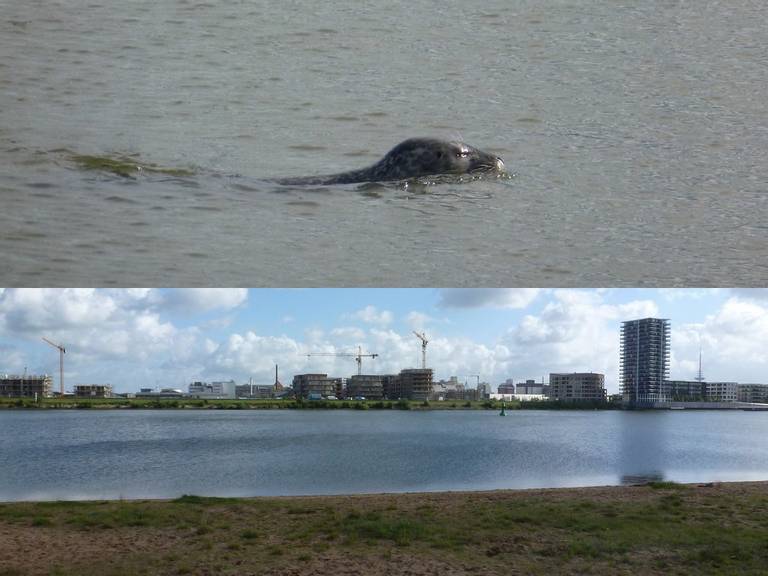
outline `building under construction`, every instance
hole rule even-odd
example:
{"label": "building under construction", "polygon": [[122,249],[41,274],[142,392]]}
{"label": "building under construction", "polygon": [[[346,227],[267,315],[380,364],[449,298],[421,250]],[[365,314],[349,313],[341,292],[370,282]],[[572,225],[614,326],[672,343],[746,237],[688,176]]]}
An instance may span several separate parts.
{"label": "building under construction", "polygon": [[0,375],[0,396],[5,397],[50,397],[52,394],[52,389],[53,381],[51,376],[47,375],[6,375]]}
{"label": "building under construction", "polygon": [[94,384],[88,385],[76,385],[74,392],[76,398],[109,398],[113,397],[113,390],[112,386],[108,384],[98,385]]}
{"label": "building under construction", "polygon": [[293,379],[293,389],[296,397],[305,399],[319,397],[326,398],[330,396],[341,398],[343,390],[341,378],[329,378],[327,374],[323,373],[296,374]]}
{"label": "building under construction", "polygon": [[404,369],[396,376],[394,376],[387,380],[387,398],[391,399],[428,400],[432,392],[433,382],[433,369],[425,368],[420,369]]}
{"label": "building under construction", "polygon": [[383,382],[383,377],[380,375],[355,375],[347,379],[346,386],[346,392],[345,396],[349,398],[364,398],[367,400],[380,400],[384,397]]}

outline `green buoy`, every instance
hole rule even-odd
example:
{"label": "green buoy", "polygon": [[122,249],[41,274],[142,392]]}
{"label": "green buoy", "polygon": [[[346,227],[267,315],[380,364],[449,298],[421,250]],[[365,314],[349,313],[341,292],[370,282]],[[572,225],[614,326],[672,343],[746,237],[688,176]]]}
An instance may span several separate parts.
{"label": "green buoy", "polygon": [[502,405],[501,410],[499,415],[501,416],[505,416],[505,405],[503,399],[502,401]]}

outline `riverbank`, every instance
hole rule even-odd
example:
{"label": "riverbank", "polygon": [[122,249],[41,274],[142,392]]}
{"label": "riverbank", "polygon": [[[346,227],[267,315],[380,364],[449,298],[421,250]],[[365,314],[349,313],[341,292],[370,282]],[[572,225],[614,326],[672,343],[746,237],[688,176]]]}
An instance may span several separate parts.
{"label": "riverbank", "polygon": [[768,562],[768,519],[768,482],[681,485],[661,482],[642,486],[480,492],[237,499],[223,499],[188,496],[169,501],[55,502],[0,504],[0,576],[44,575],[191,574],[275,574],[288,576],[334,574],[406,575],[531,574],[573,573],[613,574],[763,574]]}
{"label": "riverbank", "polygon": [[[457,400],[429,401],[401,400],[306,400],[284,399],[204,399],[180,397],[176,398],[66,398],[0,398],[0,409],[178,409],[241,410],[258,409],[267,410],[292,409],[346,409],[369,410],[501,410],[502,401],[492,400],[471,401]],[[573,410],[620,409],[620,404],[604,402],[506,401],[504,405],[506,410],[527,409],[564,409]]]}

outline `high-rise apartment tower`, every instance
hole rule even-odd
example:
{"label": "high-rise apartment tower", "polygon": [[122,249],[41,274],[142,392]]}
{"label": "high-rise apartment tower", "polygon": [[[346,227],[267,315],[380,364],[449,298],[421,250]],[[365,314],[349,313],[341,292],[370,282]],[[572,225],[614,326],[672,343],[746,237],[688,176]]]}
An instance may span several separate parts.
{"label": "high-rise apartment tower", "polygon": [[651,407],[655,402],[668,401],[667,384],[669,374],[670,324],[668,319],[646,318],[623,322],[621,328],[620,365],[621,387],[624,404],[631,408]]}

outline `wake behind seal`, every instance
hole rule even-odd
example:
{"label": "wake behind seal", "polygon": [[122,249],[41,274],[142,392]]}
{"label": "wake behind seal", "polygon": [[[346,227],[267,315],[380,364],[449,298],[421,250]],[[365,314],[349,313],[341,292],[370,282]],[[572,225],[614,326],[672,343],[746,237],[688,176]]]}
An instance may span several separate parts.
{"label": "wake behind seal", "polygon": [[366,168],[336,174],[313,176],[279,178],[274,181],[284,185],[325,185],[396,181],[431,176],[494,173],[504,174],[504,164],[501,158],[458,141],[447,141],[431,138],[412,138],[402,142],[389,151],[380,161]]}

